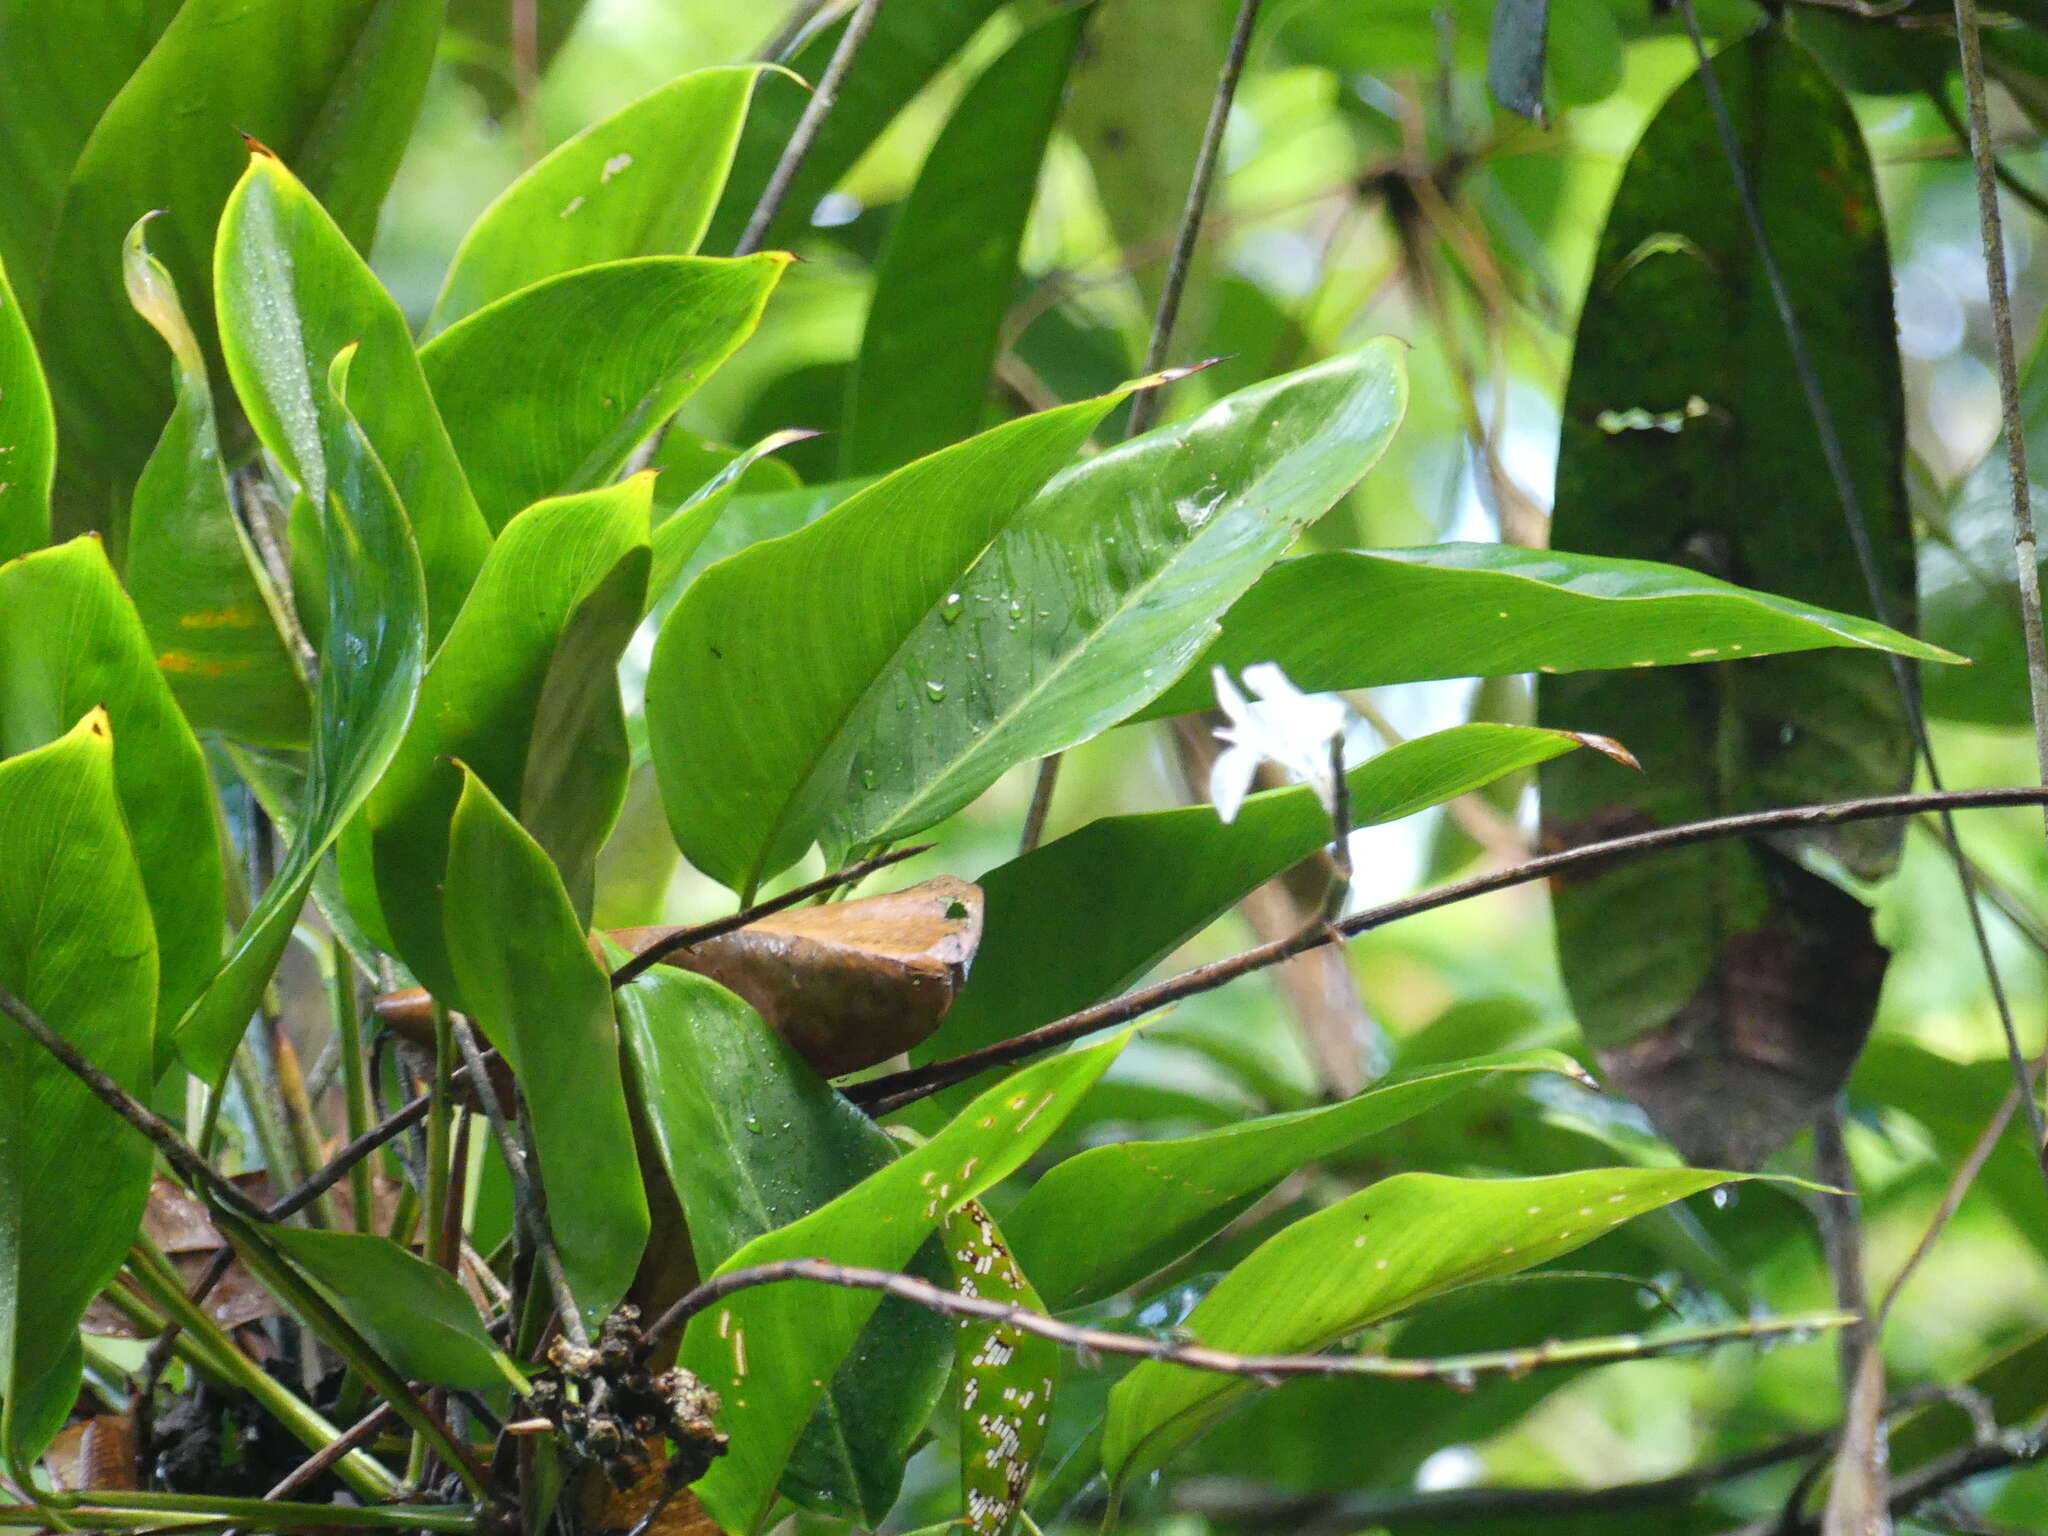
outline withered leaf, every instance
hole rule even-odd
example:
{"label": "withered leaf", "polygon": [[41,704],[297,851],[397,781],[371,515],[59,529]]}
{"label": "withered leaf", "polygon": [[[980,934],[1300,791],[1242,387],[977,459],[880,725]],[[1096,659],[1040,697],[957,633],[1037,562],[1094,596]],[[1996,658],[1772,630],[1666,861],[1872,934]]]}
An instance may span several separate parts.
{"label": "withered leaf", "polygon": [[127,1414],[101,1414],[72,1422],[59,1432],[41,1458],[54,1488],[65,1493],[92,1490],[136,1490],[133,1426]]}

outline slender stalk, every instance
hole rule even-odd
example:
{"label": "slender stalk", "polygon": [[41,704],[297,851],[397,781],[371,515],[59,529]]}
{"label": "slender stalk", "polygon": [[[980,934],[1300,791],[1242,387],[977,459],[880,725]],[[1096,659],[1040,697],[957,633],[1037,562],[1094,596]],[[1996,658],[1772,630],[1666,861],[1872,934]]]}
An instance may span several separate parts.
{"label": "slender stalk", "polygon": [[350,1452],[367,1444],[386,1427],[396,1421],[397,1415],[391,1403],[380,1404],[346,1431],[296,1468],[264,1495],[265,1502],[285,1500],[314,1483]]}
{"label": "slender stalk", "polygon": [[426,1123],[426,1167],[421,1199],[426,1229],[423,1250],[430,1262],[437,1262],[443,1247],[450,1168],[450,1086],[454,1065],[455,1045],[447,1009],[437,1001],[432,1010],[434,1038],[434,1068],[429,1087],[429,1108]]}
{"label": "slender stalk", "polygon": [[[348,1135],[352,1142],[366,1134],[370,1121],[368,1077],[354,967],[346,948],[337,937],[333,942],[331,1007],[341,1047],[341,1072]],[[348,1171],[355,1230],[361,1234],[374,1231],[374,1185],[372,1165],[367,1159],[350,1164]]]}
{"label": "slender stalk", "polygon": [[1019,855],[1033,851],[1042,842],[1064,754],[1054,753],[1040,760],[1032,797],[1021,832],[1019,844]]}
{"label": "slender stalk", "polygon": [[[370,1508],[328,1504],[280,1503],[244,1497],[94,1490],[80,1496],[80,1505],[61,1506],[65,1520],[88,1529],[141,1529],[152,1523],[188,1523],[163,1518],[184,1515],[207,1521],[236,1522],[262,1529],[390,1529],[456,1533],[474,1532],[480,1522],[474,1513],[442,1506],[389,1506]],[[0,1507],[0,1526],[17,1527],[41,1522],[15,1518],[21,1510]]]}
{"label": "slender stalk", "polygon": [[[273,1028],[270,1042],[275,1081],[280,1092],[293,1159],[291,1176],[294,1184],[301,1183],[320,1163],[321,1130],[308,1094],[295,1047],[283,1029],[272,1019]],[[330,1193],[324,1191],[316,1201],[320,1215],[319,1226],[338,1231],[347,1225]]]}

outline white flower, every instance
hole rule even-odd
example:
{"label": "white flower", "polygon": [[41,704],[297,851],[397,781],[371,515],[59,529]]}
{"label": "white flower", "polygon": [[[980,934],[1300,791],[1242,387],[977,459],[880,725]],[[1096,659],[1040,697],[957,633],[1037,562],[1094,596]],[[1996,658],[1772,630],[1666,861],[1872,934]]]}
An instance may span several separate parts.
{"label": "white flower", "polygon": [[1326,809],[1334,811],[1336,791],[1331,744],[1343,735],[1349,710],[1335,694],[1306,695],[1296,688],[1277,664],[1268,662],[1243,668],[1242,681],[1257,698],[1248,702],[1220,666],[1211,669],[1218,705],[1229,721],[1214,732],[1226,748],[1213,762],[1208,792],[1221,820],[1233,822],[1255,778],[1259,764],[1268,759],[1315,788]]}

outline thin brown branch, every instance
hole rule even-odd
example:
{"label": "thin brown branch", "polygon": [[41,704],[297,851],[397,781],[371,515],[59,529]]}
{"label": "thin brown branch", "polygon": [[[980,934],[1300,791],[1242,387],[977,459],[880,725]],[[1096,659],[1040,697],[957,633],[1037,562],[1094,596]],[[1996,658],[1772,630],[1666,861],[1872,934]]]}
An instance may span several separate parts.
{"label": "thin brown branch", "polygon": [[858,1083],[845,1091],[856,1102],[878,1116],[989,1070],[1139,1018],[1186,997],[1202,993],[1336,939],[1348,939],[1396,921],[1482,895],[1594,865],[1735,837],[1909,815],[1925,810],[2048,805],[2048,789],[2037,787],[1998,788],[1883,796],[1711,818],[1584,845],[1478,875],[1353,914],[1337,923],[1262,945],[1102,1002],[1012,1038],[954,1058]]}
{"label": "thin brown branch", "polygon": [[819,132],[837,100],[838,93],[879,14],[882,0],[860,0],[811,98],[795,126],[735,248],[734,256],[749,255],[760,248]]}
{"label": "thin brown branch", "polygon": [[384,1402],[289,1473],[263,1496],[266,1501],[286,1500],[313,1484],[351,1452],[366,1445],[387,1426],[397,1419],[396,1409],[388,1402]]}

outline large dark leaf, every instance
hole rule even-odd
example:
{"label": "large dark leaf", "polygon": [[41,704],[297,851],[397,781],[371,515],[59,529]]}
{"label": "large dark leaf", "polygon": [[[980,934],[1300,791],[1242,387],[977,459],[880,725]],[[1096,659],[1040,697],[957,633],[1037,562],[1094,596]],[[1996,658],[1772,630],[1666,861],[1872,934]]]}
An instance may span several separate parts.
{"label": "large dark leaf", "polygon": [[[1873,612],[1779,319],[1697,76],[1662,107],[1629,163],[1599,246],[1563,414],[1554,538],[1569,549],[1677,563],[1835,611]],[[1564,976],[1586,1034],[1617,1078],[1691,1158],[1750,1167],[1795,1131],[1839,1085],[1868,1022],[1884,960],[1860,906],[1781,854],[1817,848],[1865,878],[1883,875],[1895,860],[1901,825],[1869,822],[1833,833],[1798,833],[1765,847],[1723,842],[1594,872],[1559,887],[1554,904]],[[1547,834],[1561,845],[1728,812],[1899,790],[1910,776],[1912,745],[1890,667],[1878,656],[1831,651],[1667,671],[1589,673],[1541,680],[1539,716],[1623,735],[1644,765],[1640,779],[1591,762],[1557,764],[1544,775]],[[1912,549],[1902,482],[1902,401],[1885,236],[1872,173],[1851,106],[1809,56],[1769,29],[1721,54],[1714,66],[1872,538],[1887,616],[1904,627],[1913,621]]]}

